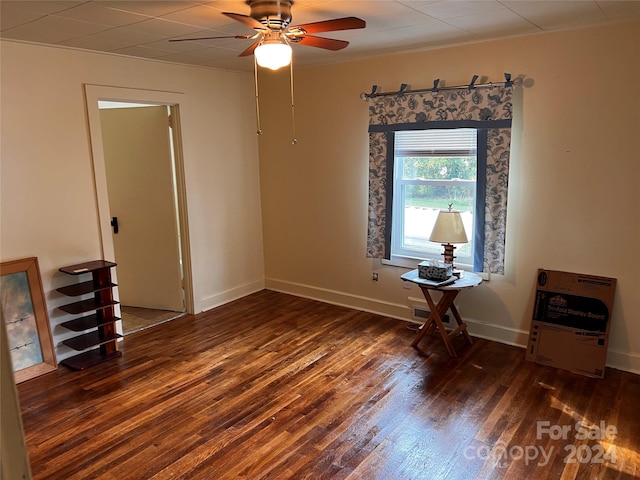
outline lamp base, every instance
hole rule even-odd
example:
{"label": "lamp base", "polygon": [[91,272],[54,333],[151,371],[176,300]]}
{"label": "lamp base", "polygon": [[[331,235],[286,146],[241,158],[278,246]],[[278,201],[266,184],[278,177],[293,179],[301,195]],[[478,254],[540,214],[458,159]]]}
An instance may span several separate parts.
{"label": "lamp base", "polygon": [[447,264],[451,264],[454,271],[455,271],[454,260],[456,258],[454,255],[454,251],[456,247],[452,244],[451,243],[442,244],[443,248],[444,246],[444,251],[442,254],[444,257],[444,263]]}

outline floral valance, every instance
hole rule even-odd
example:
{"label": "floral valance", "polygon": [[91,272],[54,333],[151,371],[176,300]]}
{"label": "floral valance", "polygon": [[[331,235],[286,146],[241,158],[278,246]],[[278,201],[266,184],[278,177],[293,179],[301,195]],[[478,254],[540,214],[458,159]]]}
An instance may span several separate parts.
{"label": "floral valance", "polygon": [[[512,117],[512,95],[513,87],[498,87],[487,89],[458,90],[402,94],[392,96],[376,97],[369,100],[369,126],[380,125],[394,125],[398,127],[404,124],[414,124],[414,127],[424,127],[433,122],[470,121],[485,121],[508,120],[509,125]],[[371,127],[369,131],[379,130]]]}

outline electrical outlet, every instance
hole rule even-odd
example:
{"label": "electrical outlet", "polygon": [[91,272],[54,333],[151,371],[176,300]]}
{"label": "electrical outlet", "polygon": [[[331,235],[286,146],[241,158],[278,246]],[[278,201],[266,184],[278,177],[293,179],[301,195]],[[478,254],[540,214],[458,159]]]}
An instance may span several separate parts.
{"label": "electrical outlet", "polygon": [[378,281],[379,277],[378,273],[377,272],[373,272],[372,275],[372,280],[376,282]]}

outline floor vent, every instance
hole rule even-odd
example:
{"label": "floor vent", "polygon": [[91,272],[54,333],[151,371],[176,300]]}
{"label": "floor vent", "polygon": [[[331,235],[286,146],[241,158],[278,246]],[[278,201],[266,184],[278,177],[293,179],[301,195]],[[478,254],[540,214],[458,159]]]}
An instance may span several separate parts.
{"label": "floor vent", "polygon": [[[419,320],[426,321],[430,315],[430,311],[422,307],[417,306],[413,306],[413,319]],[[450,318],[448,314],[445,314],[442,320],[444,324],[450,324]]]}

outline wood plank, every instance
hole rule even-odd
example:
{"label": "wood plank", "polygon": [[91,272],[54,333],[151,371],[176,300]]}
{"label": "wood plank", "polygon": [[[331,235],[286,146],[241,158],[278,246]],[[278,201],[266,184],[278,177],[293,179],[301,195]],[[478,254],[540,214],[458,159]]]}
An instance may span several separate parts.
{"label": "wood plank", "polygon": [[[121,347],[124,356],[79,372],[62,369],[17,385],[34,479],[252,479],[390,479],[633,478],[639,474],[640,424],[636,403],[640,395],[640,376],[607,368],[605,379],[594,379],[524,361],[524,350],[476,338],[470,346],[462,335],[452,339],[459,358],[451,359],[438,336],[425,337],[422,355],[410,346],[415,330],[394,319],[265,290],[196,316],[188,315],[127,336]],[[579,421],[616,426],[618,433],[614,439],[576,440],[575,424]],[[617,449],[617,461],[565,463],[570,447],[594,454],[600,447]],[[566,439],[554,439],[537,431],[537,421],[572,429]],[[546,464],[509,455],[528,448],[553,452]]]}
{"label": "wood plank", "polygon": [[111,262],[103,260],[94,260],[96,261],[91,261],[64,267],[60,268],[59,271],[70,275],[81,275],[85,273],[89,273],[104,269],[109,269],[116,266],[116,263]]}
{"label": "wood plank", "polygon": [[67,339],[62,342],[65,345],[77,351],[82,351],[91,347],[114,341],[122,337],[123,336],[115,332],[105,335],[97,331],[93,331],[91,332]]}
{"label": "wood plank", "polygon": [[96,286],[95,282],[92,280],[90,281],[73,284],[58,288],[55,290],[67,296],[79,296],[84,295],[95,292],[95,291],[105,289],[110,289],[118,285],[111,282],[105,284],[100,286]]}
{"label": "wood plank", "polygon": [[104,353],[99,349],[95,349],[67,358],[60,362],[63,365],[74,370],[82,370],[93,367],[98,364],[122,356],[121,352],[117,350],[109,353]]}
{"label": "wood plank", "polygon": [[119,317],[110,317],[106,318],[100,315],[94,314],[77,318],[61,323],[60,325],[70,330],[78,332],[84,331],[121,320]]}
{"label": "wood plank", "polygon": [[71,314],[79,314],[88,312],[94,310],[98,310],[107,308],[118,304],[120,302],[110,299],[104,300],[100,299],[92,298],[64,305],[58,307],[59,309]]}

